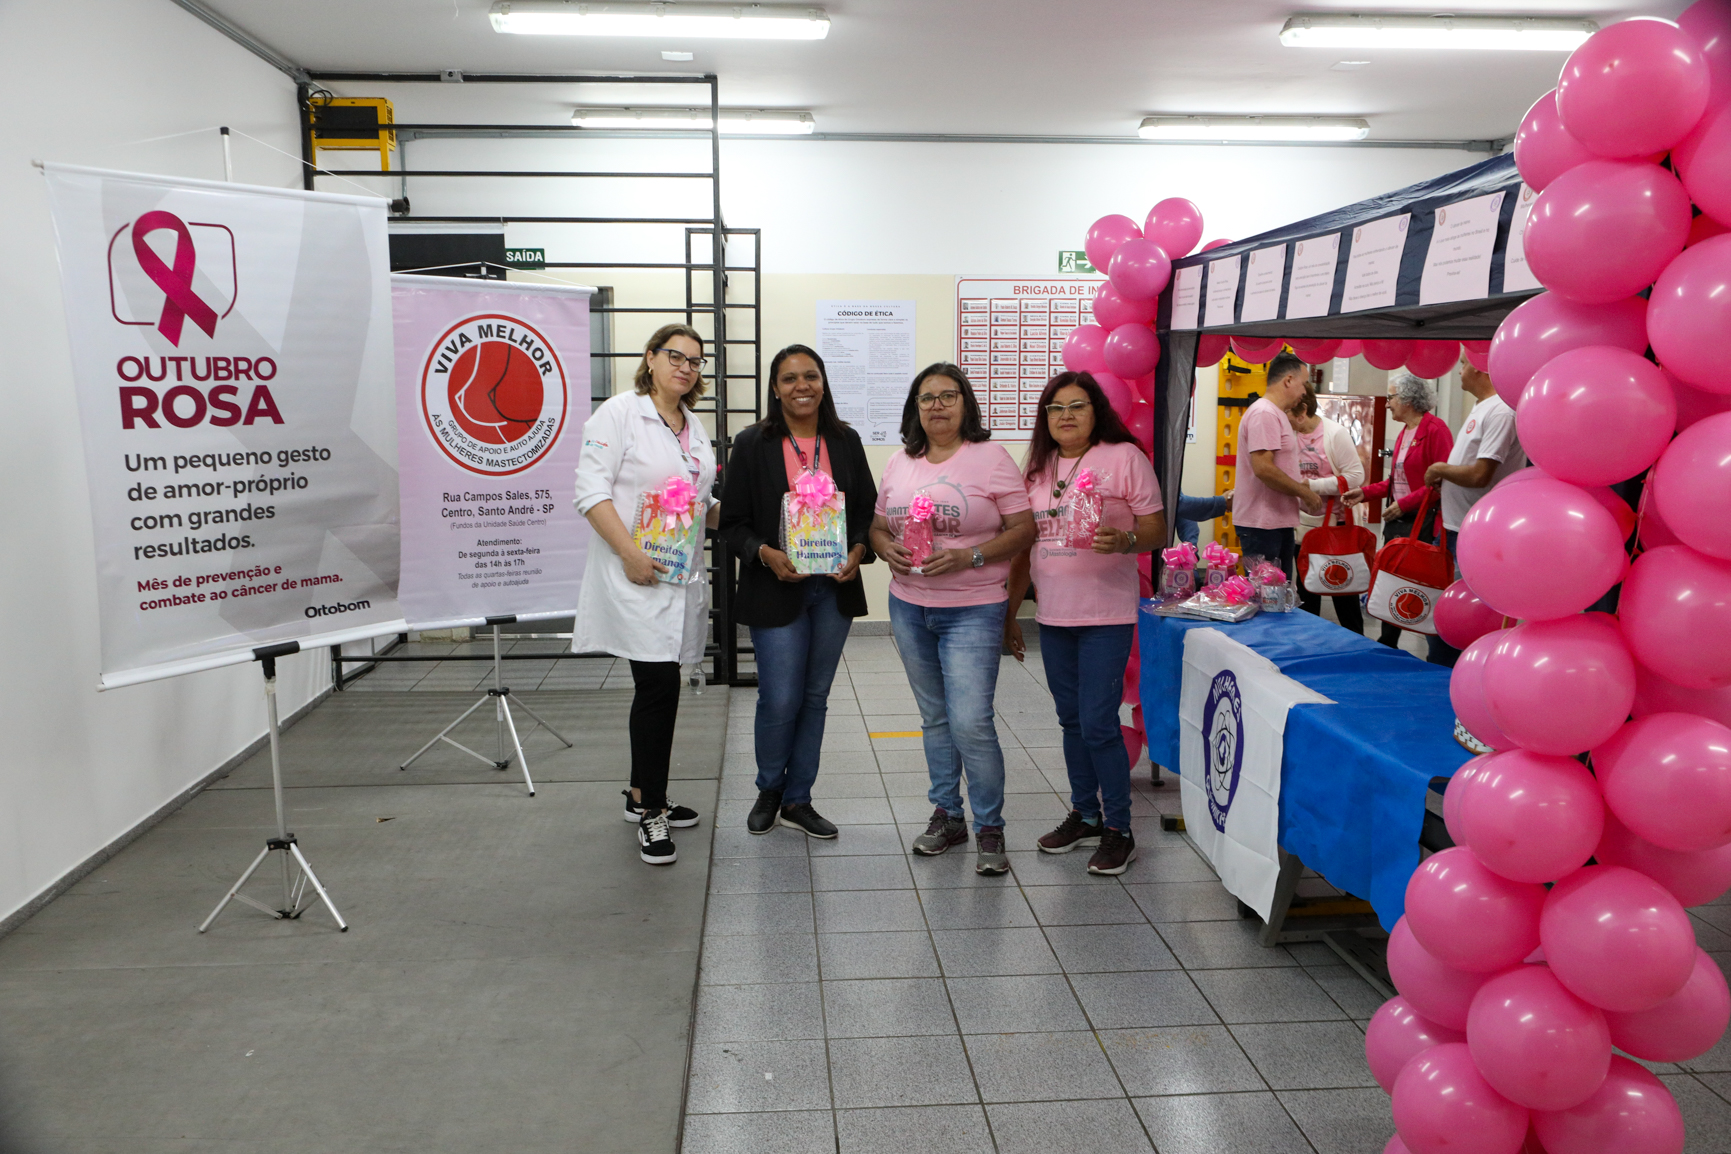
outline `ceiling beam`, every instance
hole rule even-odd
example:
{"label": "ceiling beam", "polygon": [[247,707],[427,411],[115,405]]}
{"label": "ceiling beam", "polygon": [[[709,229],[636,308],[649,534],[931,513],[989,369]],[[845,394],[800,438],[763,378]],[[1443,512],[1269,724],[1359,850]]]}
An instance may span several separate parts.
{"label": "ceiling beam", "polygon": [[285,74],[298,84],[310,83],[307,71],[298,64],[207,6],[202,0],[170,0],[175,4]]}

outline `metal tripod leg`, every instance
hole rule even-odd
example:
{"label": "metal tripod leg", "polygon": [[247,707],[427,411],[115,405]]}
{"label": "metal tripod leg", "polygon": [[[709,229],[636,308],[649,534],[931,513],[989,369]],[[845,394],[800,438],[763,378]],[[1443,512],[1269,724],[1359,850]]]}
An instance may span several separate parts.
{"label": "metal tripod leg", "polygon": [[504,720],[509,729],[512,741],[525,781],[529,796],[535,796],[536,791],[510,708],[508,696],[503,691],[499,697],[500,707]]}
{"label": "metal tripod leg", "polygon": [[573,742],[565,737],[544,719],[534,712],[526,702],[519,698],[518,706],[540,725],[562,742],[565,747],[569,748],[573,746]]}
{"label": "metal tripod leg", "polygon": [[[309,882],[338,925],[341,931],[346,932],[348,927],[332,900],[296,843],[291,841],[288,848],[293,855],[301,870],[305,880]],[[296,917],[300,916],[297,909]]]}
{"label": "metal tripod leg", "polygon": [[267,844],[267,848],[260,852],[234,885],[229,890],[213,911],[198,928],[198,933],[204,933],[229,903],[238,897],[241,889],[257,870],[271,851]]}
{"label": "metal tripod leg", "polygon": [[413,755],[398,767],[404,771],[415,761],[440,741],[443,740],[483,762],[498,768],[505,766],[495,759],[487,757],[446,736],[454,729],[486,703],[490,695],[484,695],[473,705],[436,735]]}

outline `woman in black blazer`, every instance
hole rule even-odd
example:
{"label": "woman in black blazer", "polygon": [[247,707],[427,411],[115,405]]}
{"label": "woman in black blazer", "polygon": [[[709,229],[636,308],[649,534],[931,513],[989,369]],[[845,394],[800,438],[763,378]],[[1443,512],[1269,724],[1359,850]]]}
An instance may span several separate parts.
{"label": "woman in black blazer", "polygon": [[[827,715],[827,699],[853,619],[868,612],[858,566],[875,560],[868,543],[877,491],[858,434],[837,415],[822,358],[808,346],[791,345],[777,353],[770,364],[768,416],[736,437],[724,472],[719,532],[742,561],[735,606],[738,620],[751,628],[759,681],[755,723],[758,799],[746,821],[751,833],[764,835],[778,823],[825,840],[838,836],[836,827],[817,813],[810,802]],[[828,472],[845,499],[848,553],[844,566],[832,576],[798,574],[782,549],[782,503],[794,480],[804,471]]]}

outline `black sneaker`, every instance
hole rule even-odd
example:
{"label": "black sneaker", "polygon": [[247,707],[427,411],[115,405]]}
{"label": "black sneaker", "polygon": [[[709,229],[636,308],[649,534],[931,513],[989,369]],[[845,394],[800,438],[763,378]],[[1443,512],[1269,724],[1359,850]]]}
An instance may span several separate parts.
{"label": "black sneaker", "polygon": [[1138,855],[1133,834],[1106,827],[1104,831],[1098,848],[1088,863],[1088,872],[1095,875],[1112,876],[1122,875]]}
{"label": "black sneaker", "polygon": [[782,791],[762,790],[748,815],[746,824],[749,832],[755,835],[765,834],[774,828],[781,805]]}
{"label": "black sneaker", "polygon": [[1036,840],[1039,851],[1052,854],[1068,853],[1079,847],[1094,847],[1101,843],[1101,824],[1087,822],[1079,811],[1072,810],[1058,827]]}
{"label": "black sneaker", "polygon": [[637,834],[642,861],[654,865],[672,865],[677,859],[677,851],[670,834],[668,817],[664,811],[651,815],[646,813],[640,820]]}
{"label": "black sneaker", "polygon": [[935,856],[943,853],[953,845],[964,844],[970,839],[965,817],[960,814],[950,814],[939,806],[934,811],[925,833],[915,838],[912,844],[913,853],[923,856]]}
{"label": "black sneaker", "polygon": [[[699,825],[700,817],[696,810],[674,804],[668,798],[667,814],[669,826],[676,828],[690,828]],[[643,812],[640,804],[632,799],[630,789],[622,791],[625,798],[624,820],[631,822],[639,822]]]}
{"label": "black sneaker", "polygon": [[779,824],[800,830],[810,837],[829,840],[836,838],[838,834],[837,827],[817,813],[812,805],[808,802],[789,805],[781,808],[779,814]]}

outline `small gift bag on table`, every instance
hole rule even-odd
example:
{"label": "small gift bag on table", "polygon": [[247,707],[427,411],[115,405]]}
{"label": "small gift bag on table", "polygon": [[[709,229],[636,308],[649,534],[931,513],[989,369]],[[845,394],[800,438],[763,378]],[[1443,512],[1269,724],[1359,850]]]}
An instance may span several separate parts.
{"label": "small gift bag on table", "polygon": [[837,489],[832,477],[820,471],[806,471],[800,475],[782,501],[782,536],[785,551],[794,570],[799,573],[820,575],[835,574],[845,565],[848,554],[845,495]]}
{"label": "small gift bag on table", "polygon": [[1211,587],[1219,585],[1235,574],[1239,556],[1218,542],[1209,542],[1202,551],[1202,557],[1207,567],[1206,584]]}
{"label": "small gift bag on table", "polygon": [[687,477],[670,477],[660,488],[646,492],[639,498],[632,534],[633,541],[650,559],[668,567],[657,576],[662,583],[688,584],[702,574],[698,561],[704,529],[705,499]]}
{"label": "small gift bag on table", "polygon": [[1187,541],[1162,551],[1163,568],[1161,580],[1160,597],[1161,602],[1172,602],[1184,600],[1196,592],[1195,573],[1198,557],[1195,547]]}
{"label": "small gift bag on table", "polygon": [[912,496],[902,531],[902,544],[910,552],[909,567],[918,574],[921,568],[934,552],[934,538],[932,520],[935,510],[935,504],[929,495],[921,492]]}

